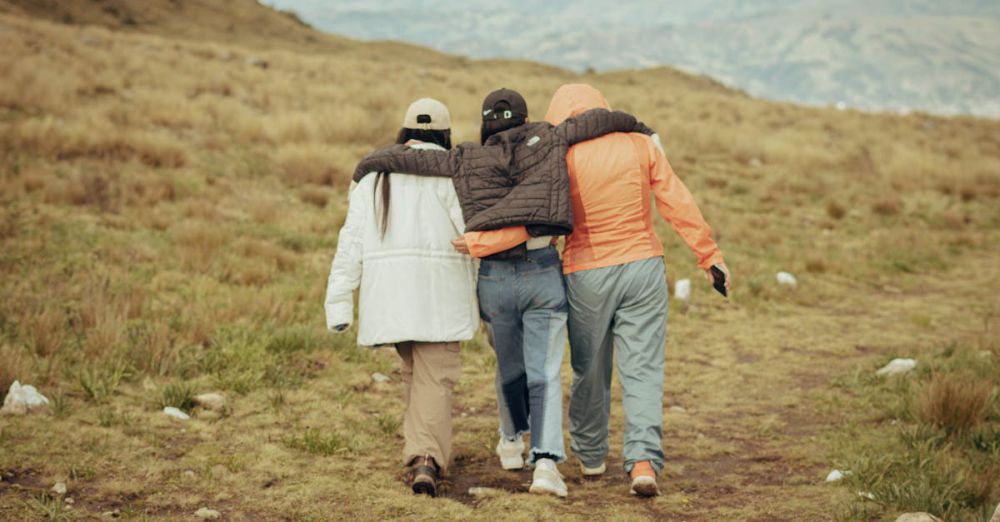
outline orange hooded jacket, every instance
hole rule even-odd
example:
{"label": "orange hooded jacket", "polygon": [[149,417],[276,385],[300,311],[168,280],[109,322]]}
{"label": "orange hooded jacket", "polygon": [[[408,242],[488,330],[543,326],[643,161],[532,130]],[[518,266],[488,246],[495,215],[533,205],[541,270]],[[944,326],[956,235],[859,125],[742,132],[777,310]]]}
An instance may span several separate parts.
{"label": "orange hooded jacket", "polygon": [[[615,133],[574,145],[567,154],[574,222],[574,232],[567,237],[563,254],[564,273],[622,264],[663,255],[663,247],[652,226],[652,198],[659,212],[698,257],[698,266],[705,269],[723,261],[722,253],[712,238],[712,230],[705,221],[690,192],[675,174],[661,150],[650,137],[638,134]],[[609,108],[607,101],[597,89],[585,84],[568,84],[559,88],[553,96],[545,120],[554,125],[592,108]],[[523,226],[480,232],[467,232],[465,236],[471,255],[483,257],[517,246],[531,238]]]}

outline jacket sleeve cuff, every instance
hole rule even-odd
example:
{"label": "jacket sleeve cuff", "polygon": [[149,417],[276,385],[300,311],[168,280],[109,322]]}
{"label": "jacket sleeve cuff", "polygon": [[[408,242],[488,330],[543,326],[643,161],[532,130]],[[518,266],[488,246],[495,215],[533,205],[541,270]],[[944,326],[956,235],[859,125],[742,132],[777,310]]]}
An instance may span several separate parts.
{"label": "jacket sleeve cuff", "polygon": [[335,327],[339,325],[349,325],[353,323],[353,303],[332,303],[325,306],[327,329],[336,333]]}
{"label": "jacket sleeve cuff", "polygon": [[531,238],[524,226],[519,226],[480,232],[466,232],[464,236],[471,256],[481,258],[507,250],[527,241]]}
{"label": "jacket sleeve cuff", "polygon": [[698,265],[701,269],[706,270],[710,269],[712,265],[724,263],[723,256],[721,250],[716,250],[715,252],[699,261]]}

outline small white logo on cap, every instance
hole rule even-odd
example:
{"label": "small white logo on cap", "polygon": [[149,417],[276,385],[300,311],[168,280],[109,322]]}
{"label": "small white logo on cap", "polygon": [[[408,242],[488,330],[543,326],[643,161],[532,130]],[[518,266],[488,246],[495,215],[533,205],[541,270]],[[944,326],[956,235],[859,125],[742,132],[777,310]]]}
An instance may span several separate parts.
{"label": "small white logo on cap", "polygon": [[492,111],[492,109],[487,109],[483,111],[483,115],[486,116],[488,116]]}
{"label": "small white logo on cap", "polygon": [[526,145],[530,147],[536,144],[540,141],[540,137],[538,136],[533,136],[527,141]]}

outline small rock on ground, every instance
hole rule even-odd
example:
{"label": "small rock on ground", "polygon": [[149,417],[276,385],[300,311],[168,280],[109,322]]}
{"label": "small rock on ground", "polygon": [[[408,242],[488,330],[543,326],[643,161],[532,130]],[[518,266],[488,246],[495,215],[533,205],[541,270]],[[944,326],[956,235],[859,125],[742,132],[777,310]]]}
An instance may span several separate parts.
{"label": "small rock on ground", "polygon": [[916,367],[917,363],[916,359],[902,358],[892,359],[887,365],[877,370],[876,375],[881,376],[888,376],[902,374],[908,372]]}
{"label": "small rock on ground", "polygon": [[793,274],[783,271],[776,274],[776,281],[780,284],[789,286],[794,287],[797,285],[797,280]]}
{"label": "small rock on ground", "polygon": [[844,478],[844,474],[841,470],[834,469],[828,474],[826,478],[826,482],[834,482],[842,480]]}
{"label": "small rock on ground", "polygon": [[203,507],[194,512],[196,517],[202,520],[215,520],[221,518],[221,514],[219,511]]}
{"label": "small rock on ground", "polygon": [[670,412],[681,413],[686,413],[686,409],[680,406],[673,406],[669,407],[668,411]]}
{"label": "small rock on ground", "polygon": [[163,413],[172,418],[179,420],[189,420],[190,416],[179,409],[175,407],[170,406],[163,408]]}
{"label": "small rock on ground", "polygon": [[940,518],[925,512],[917,512],[913,513],[906,513],[899,516],[896,520],[896,522],[942,522]]}
{"label": "small rock on ground", "polygon": [[63,495],[67,492],[67,488],[65,482],[56,482],[50,490],[58,495]]}
{"label": "small rock on ground", "polygon": [[468,491],[469,494],[474,497],[481,498],[492,496],[494,496],[500,493],[500,490],[496,488],[486,487],[471,487]]}
{"label": "small rock on ground", "polygon": [[198,406],[208,410],[217,411],[224,411],[226,407],[226,397],[219,393],[205,393],[194,396],[193,399]]}
{"label": "small rock on ground", "polygon": [[389,377],[381,373],[373,373],[371,377],[374,382],[377,383],[385,383],[390,381]]}
{"label": "small rock on ground", "polygon": [[38,392],[34,386],[28,385],[23,385],[18,381],[14,381],[11,385],[0,409],[0,414],[13,415],[24,415],[24,414],[44,411],[48,407],[49,401],[45,396]]}

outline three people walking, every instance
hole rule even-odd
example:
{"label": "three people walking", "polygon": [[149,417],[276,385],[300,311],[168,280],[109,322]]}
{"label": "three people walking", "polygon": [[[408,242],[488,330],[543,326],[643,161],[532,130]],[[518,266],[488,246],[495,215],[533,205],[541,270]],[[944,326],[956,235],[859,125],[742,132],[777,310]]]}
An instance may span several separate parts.
{"label": "three people walking", "polygon": [[[563,220],[502,219],[466,232],[460,219],[451,221],[459,236],[453,243],[456,250],[479,258],[478,289],[479,312],[497,356],[496,384],[500,436],[496,451],[505,470],[524,466],[522,434],[531,433],[527,461],[535,470],[530,492],[567,496],[567,491],[556,464],[566,459],[562,435],[562,395],[559,376],[568,323],[573,381],[569,412],[571,447],[584,475],[600,475],[606,471],[611,370],[615,358],[622,386],[625,415],[624,470],[632,476],[631,493],[642,496],[658,495],[656,476],[663,467],[662,432],[663,368],[667,305],[662,246],[652,227],[652,205],[697,255],[699,266],[707,271],[713,266],[728,274],[710,229],[683,183],[675,176],[651,130],[620,113],[610,113],[605,98],[588,85],[564,85],[554,95],[544,122],[529,124],[527,106],[520,94],[506,88],[493,92],[484,100],[481,145],[514,150],[505,166],[507,190],[490,208],[531,200],[543,207],[559,200],[559,190],[566,190],[570,227],[559,228]],[[464,143],[465,152],[406,152],[381,163],[414,172],[424,170],[422,176],[391,174],[397,178],[454,182],[465,222],[473,223],[490,211],[471,201],[461,174],[473,169],[459,166],[475,157]],[[551,162],[568,183],[544,184],[552,194],[539,196],[518,188],[534,188],[539,161],[526,166],[525,157],[541,155],[544,147],[555,149],[559,162]],[[350,322],[351,312],[340,299],[340,316],[331,316],[331,295],[343,296],[351,281],[336,274],[344,240],[343,230],[328,290],[327,322],[331,329]],[[435,476],[418,454],[407,453],[406,458],[414,469],[414,491],[434,493],[417,487],[417,477]],[[448,455],[438,448],[427,452],[434,465],[446,468]],[[359,345],[401,343],[403,339],[370,339],[359,330]],[[461,324],[453,341],[468,339],[464,314],[449,316]],[[362,282],[361,329],[367,314],[380,314],[380,308],[366,309],[366,289]],[[363,176],[355,193],[368,181],[370,187],[391,175]],[[561,260],[555,247],[554,234],[567,236]],[[464,287],[472,291],[471,267],[462,273]],[[427,341],[419,331],[407,332],[407,341]],[[354,195],[344,230],[351,230]],[[445,421],[444,417],[428,417],[414,412],[426,422]],[[455,179],[433,177],[430,166]],[[548,130],[566,142],[544,139]],[[549,208],[540,215],[562,215]],[[410,432],[404,427],[410,452]],[[412,401],[406,415],[410,423]],[[423,308],[410,305],[408,312]]]}

